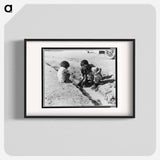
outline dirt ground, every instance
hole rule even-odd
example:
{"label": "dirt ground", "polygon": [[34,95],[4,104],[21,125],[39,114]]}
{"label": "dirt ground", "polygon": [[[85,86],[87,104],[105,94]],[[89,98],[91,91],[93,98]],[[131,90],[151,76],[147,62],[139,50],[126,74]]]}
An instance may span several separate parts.
{"label": "dirt ground", "polygon": [[[116,94],[115,69],[115,60],[112,60],[106,59],[105,55],[91,55],[84,52],[84,56],[79,54],[73,53],[67,54],[61,54],[64,52],[56,52],[46,51],[44,55],[44,75],[43,79],[44,83],[44,107],[65,106],[102,106],[115,107],[116,105],[116,100],[115,102],[116,96],[115,98]],[[80,67],[80,63],[82,59],[86,59],[90,62],[89,63],[93,64],[98,67],[102,68],[103,79],[103,83],[102,84],[98,86],[97,90],[94,90],[88,87],[89,88],[84,88],[80,89],[76,87],[76,84],[80,81],[81,77]],[[59,83],[57,77],[57,71],[59,67],[59,63],[64,60],[69,61],[70,65],[69,70],[71,74],[71,78],[73,82],[74,83]],[[71,54],[75,54],[76,56],[71,55]],[[73,58],[70,57],[75,57]]]}

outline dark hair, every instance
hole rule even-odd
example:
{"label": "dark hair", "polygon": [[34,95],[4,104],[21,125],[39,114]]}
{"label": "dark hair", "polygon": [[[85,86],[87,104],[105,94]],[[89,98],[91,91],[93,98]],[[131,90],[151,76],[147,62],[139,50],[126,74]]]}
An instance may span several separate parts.
{"label": "dark hair", "polygon": [[81,66],[88,65],[89,64],[87,60],[82,60],[80,64]]}
{"label": "dark hair", "polygon": [[60,64],[60,66],[66,68],[66,69],[70,66],[69,62],[65,61],[62,61]]}

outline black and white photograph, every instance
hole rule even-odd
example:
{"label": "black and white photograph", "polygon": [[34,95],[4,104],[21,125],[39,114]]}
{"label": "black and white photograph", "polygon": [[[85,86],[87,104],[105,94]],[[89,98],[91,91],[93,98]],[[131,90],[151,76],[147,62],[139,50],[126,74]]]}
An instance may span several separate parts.
{"label": "black and white photograph", "polygon": [[41,106],[45,108],[54,107],[86,107],[84,108],[91,107],[117,107],[117,78],[116,80],[117,74],[117,48],[113,47],[111,48],[104,48],[42,48],[42,80],[43,86],[42,90],[43,102],[43,106]]}

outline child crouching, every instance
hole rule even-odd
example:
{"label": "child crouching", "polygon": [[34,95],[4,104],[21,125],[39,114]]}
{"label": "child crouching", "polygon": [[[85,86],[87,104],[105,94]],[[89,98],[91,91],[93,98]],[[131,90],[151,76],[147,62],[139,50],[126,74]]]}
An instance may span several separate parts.
{"label": "child crouching", "polygon": [[81,66],[82,79],[79,83],[78,86],[81,87],[91,87],[93,89],[97,89],[98,85],[99,85],[101,80],[102,80],[101,68],[96,67],[92,64],[88,64],[90,63],[86,60],[82,60],[80,64]]}
{"label": "child crouching", "polygon": [[93,84],[93,78],[94,78],[92,73],[92,69],[93,65],[89,64],[87,60],[82,60],[80,64],[81,68],[82,79],[79,83],[78,86],[81,87],[91,87]]}

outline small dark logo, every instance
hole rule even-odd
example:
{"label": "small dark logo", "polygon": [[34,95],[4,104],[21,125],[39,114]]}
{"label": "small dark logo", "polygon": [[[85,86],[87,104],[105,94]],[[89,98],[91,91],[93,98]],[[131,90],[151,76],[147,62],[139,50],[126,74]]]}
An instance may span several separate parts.
{"label": "small dark logo", "polygon": [[12,12],[12,5],[11,4],[7,4],[7,6],[6,4],[4,8],[5,12],[10,13]]}

